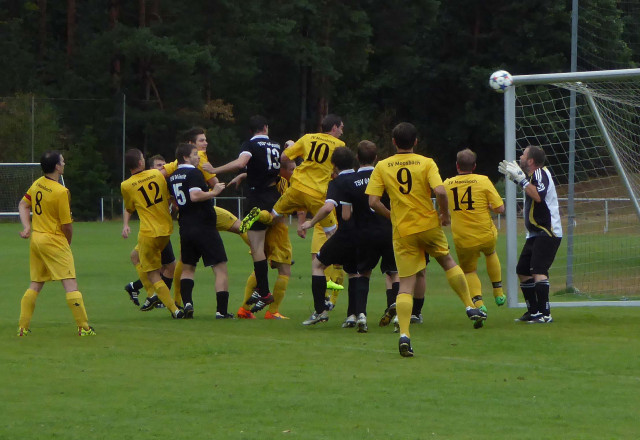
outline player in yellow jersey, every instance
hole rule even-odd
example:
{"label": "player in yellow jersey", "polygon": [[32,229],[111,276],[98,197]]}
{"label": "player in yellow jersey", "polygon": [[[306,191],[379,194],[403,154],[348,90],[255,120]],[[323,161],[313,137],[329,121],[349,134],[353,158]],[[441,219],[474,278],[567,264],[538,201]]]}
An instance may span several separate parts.
{"label": "player in yellow jersey", "polygon": [[[131,261],[135,268],[139,276],[138,280],[128,283],[124,288],[134,305],[139,306],[139,291],[144,287],[147,292],[148,297],[154,296],[155,292],[145,273],[141,270],[138,248],[137,244],[130,255]],[[161,273],[163,280],[169,289],[171,289],[176,263],[171,241],[167,245],[163,250],[161,256],[161,260],[162,264]],[[155,155],[148,159],[148,168],[161,170],[166,163],[164,157],[160,155]],[[126,209],[123,214],[123,229],[122,234],[124,238],[127,238],[130,232],[129,222],[131,215]],[[155,308],[164,308],[164,305],[160,302],[156,302]],[[143,307],[142,311],[147,311],[152,309]],[[147,301],[149,304],[152,300]]]}
{"label": "player in yellow jersey", "polygon": [[[486,318],[486,314],[472,305],[467,282],[463,272],[450,255],[447,240],[441,227],[450,224],[447,195],[436,164],[433,159],[413,153],[413,149],[417,143],[417,130],[412,124],[404,122],[397,125],[392,131],[392,141],[397,150],[396,154],[377,163],[370,177],[366,192],[369,196],[369,206],[378,213],[391,219],[394,251],[400,282],[399,291],[396,301],[396,308],[400,329],[399,350],[401,355],[405,357],[413,356],[409,331],[416,280],[416,274],[426,267],[425,252],[436,260],[444,270],[449,284],[465,305],[468,318],[474,321]],[[389,195],[391,210],[387,209],[381,201],[381,197],[385,192]],[[434,209],[431,199],[431,191],[435,193],[439,212]]]}
{"label": "player in yellow jersey", "polygon": [[18,332],[18,336],[26,336],[31,332],[30,324],[35,308],[36,300],[46,281],[60,280],[66,292],[66,301],[75,319],[79,336],[92,336],[96,334],[89,324],[81,292],[78,289],[73,256],[70,247],[72,236],[72,220],[70,208],[70,194],[68,189],[58,183],[60,176],[64,174],[65,163],[62,155],[56,151],[47,151],[42,155],[40,163],[44,176],[35,181],[19,203],[19,214],[23,229],[19,235],[25,239],[30,238],[30,284],[22,298]]}
{"label": "player in yellow jersey", "polygon": [[120,184],[125,208],[130,213],[137,211],[140,221],[140,227],[138,237],[138,245],[141,269],[145,273],[157,294],[147,299],[154,302],[159,300],[168,308],[174,318],[182,318],[185,314],[178,309],[170,295],[170,291],[162,278],[160,271],[162,265],[161,260],[161,252],[170,240],[170,236],[173,230],[173,224],[169,210],[169,194],[166,180],[160,171],[154,169],[146,170],[144,157],[141,151],[137,149],[130,149],[125,154],[125,164],[131,173],[131,177]]}
{"label": "player in yellow jersey", "polygon": [[[283,165],[289,160],[302,159],[302,163],[295,169],[290,180],[291,185],[274,205],[271,212],[255,208],[242,220],[241,231],[247,231],[256,220],[269,225],[275,217],[291,214],[298,211],[305,211],[315,215],[324,204],[324,200],[333,169],[331,158],[335,149],[346,145],[339,138],[343,133],[344,125],[340,117],[336,115],[330,114],[323,118],[321,125],[323,132],[305,135],[293,144],[285,149],[281,158]],[[336,218],[334,213],[324,218],[320,223],[327,235],[331,235],[336,227]],[[304,235],[298,224],[299,235]]]}
{"label": "player in yellow jersey", "polygon": [[[453,240],[458,258],[459,265],[465,274],[473,303],[485,312],[487,307],[483,304],[481,283],[477,273],[477,264],[481,253],[485,255],[488,274],[493,285],[493,296],[498,307],[504,304],[506,299],[502,287],[501,265],[496,252],[497,231],[490,214],[491,211],[500,214],[504,213],[504,203],[488,177],[474,173],[476,166],[476,154],[468,148],[457,153],[456,164],[458,175],[445,180],[444,185],[447,191],[451,215]],[[483,321],[479,320],[474,323],[478,328],[482,326]]]}

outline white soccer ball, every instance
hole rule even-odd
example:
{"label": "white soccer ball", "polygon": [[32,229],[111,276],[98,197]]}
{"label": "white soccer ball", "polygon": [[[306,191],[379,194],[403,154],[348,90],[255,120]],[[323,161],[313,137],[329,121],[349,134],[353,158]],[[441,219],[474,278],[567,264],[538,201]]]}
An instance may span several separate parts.
{"label": "white soccer ball", "polygon": [[513,83],[513,79],[510,73],[503,70],[499,70],[490,75],[489,84],[492,89],[499,93],[504,93],[506,89],[510,87]]}

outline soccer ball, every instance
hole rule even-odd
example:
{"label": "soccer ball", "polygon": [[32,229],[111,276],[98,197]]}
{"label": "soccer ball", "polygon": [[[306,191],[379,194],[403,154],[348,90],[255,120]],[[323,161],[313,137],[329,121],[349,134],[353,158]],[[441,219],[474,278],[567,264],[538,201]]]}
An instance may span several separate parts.
{"label": "soccer ball", "polygon": [[510,87],[513,83],[513,79],[510,73],[503,70],[499,70],[490,75],[489,84],[492,89],[499,93],[504,93],[506,89]]}

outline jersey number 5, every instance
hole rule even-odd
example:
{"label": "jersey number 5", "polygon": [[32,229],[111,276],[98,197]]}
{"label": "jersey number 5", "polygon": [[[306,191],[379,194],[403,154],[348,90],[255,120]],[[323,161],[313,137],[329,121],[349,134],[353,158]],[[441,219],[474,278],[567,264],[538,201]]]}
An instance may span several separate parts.
{"label": "jersey number 5", "polygon": [[157,183],[152,181],[148,183],[147,188],[151,191],[155,191],[155,193],[152,201],[145,190],[142,186],[137,189],[143,196],[147,205],[147,208],[155,204],[159,203],[163,201],[162,195],[160,193],[160,189]]}
{"label": "jersey number 5", "polygon": [[182,183],[174,183],[173,186],[173,193],[176,200],[179,206],[184,206],[186,203],[186,196],[182,190]]}
{"label": "jersey number 5", "polygon": [[454,187],[455,188],[451,188],[453,195],[454,207],[454,211],[458,211],[462,210],[460,204],[467,204],[466,210],[474,210],[473,205],[474,203],[472,198],[472,194],[471,187],[468,187],[463,193],[461,198],[459,199],[458,188]]}

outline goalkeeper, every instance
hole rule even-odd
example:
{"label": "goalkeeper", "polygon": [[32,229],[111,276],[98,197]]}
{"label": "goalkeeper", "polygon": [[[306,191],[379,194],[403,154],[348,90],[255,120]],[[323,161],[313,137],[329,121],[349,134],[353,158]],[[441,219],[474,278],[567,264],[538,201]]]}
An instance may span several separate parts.
{"label": "goalkeeper", "polygon": [[516,270],[527,306],[527,311],[515,322],[542,323],[549,323],[553,321],[550,311],[548,271],[554,260],[561,241],[562,233],[558,199],[551,173],[544,165],[546,156],[542,148],[535,146],[527,146],[520,158],[520,167],[515,161],[511,162],[504,160],[499,164],[498,170],[508,178],[523,188],[525,196],[524,219],[527,232],[526,241],[520,255]]}

